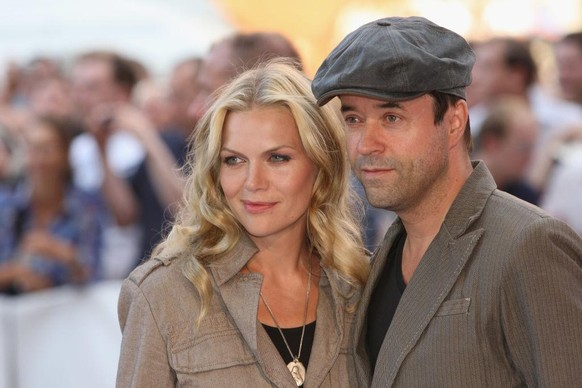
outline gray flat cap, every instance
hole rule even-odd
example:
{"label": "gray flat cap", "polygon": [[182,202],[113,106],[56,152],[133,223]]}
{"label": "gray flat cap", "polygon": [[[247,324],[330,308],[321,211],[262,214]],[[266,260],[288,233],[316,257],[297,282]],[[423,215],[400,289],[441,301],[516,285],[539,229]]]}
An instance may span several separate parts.
{"label": "gray flat cap", "polygon": [[465,87],[471,83],[471,72],[476,56],[465,38],[422,17],[387,17],[364,25],[346,36],[324,61],[316,73],[312,85],[312,89],[319,105],[323,105],[335,96],[343,94],[353,94],[385,100],[403,100],[412,99],[432,91],[437,91],[458,96],[466,100]]}

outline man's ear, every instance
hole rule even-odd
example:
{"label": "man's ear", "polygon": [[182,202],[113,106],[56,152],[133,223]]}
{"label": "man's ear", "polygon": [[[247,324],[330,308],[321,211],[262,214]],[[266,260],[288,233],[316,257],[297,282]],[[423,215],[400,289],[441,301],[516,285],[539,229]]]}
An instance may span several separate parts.
{"label": "man's ear", "polygon": [[454,105],[450,107],[447,115],[448,128],[449,132],[449,137],[451,142],[451,146],[455,145],[462,141],[463,141],[464,134],[469,115],[468,112],[468,106],[465,100],[459,98]]}

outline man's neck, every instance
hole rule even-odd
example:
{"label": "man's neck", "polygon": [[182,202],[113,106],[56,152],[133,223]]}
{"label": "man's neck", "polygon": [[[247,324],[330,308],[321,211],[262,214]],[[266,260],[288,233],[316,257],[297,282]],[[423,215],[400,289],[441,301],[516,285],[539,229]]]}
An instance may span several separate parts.
{"label": "man's neck", "polygon": [[402,263],[403,276],[407,284],[428,248],[440,230],[447,214],[452,204],[472,171],[472,167],[469,160],[466,164],[459,165],[458,169],[449,174],[447,179],[440,184],[433,193],[428,193],[423,202],[412,209],[397,214],[401,219],[407,234],[403,252]]}
{"label": "man's neck", "polygon": [[424,216],[419,213],[411,215],[400,216],[407,234],[404,246],[402,260],[402,272],[406,285],[409,282],[414,272],[428,248],[438,233],[442,225],[450,204],[447,204],[446,209],[442,205],[437,209],[433,208],[424,212]]}

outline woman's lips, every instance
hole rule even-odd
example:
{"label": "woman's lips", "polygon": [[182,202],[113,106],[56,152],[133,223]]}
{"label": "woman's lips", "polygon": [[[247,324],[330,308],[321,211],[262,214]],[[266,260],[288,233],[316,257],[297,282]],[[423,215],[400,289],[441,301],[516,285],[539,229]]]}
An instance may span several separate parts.
{"label": "woman's lips", "polygon": [[247,212],[252,213],[259,213],[272,209],[276,204],[276,202],[264,202],[246,201],[242,201],[244,207]]}

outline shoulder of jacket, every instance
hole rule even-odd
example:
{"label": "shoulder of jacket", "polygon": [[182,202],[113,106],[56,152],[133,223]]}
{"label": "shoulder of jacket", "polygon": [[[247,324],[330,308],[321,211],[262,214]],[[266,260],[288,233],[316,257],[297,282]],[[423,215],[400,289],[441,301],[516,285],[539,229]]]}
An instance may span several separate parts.
{"label": "shoulder of jacket", "polygon": [[181,266],[177,265],[180,261],[177,257],[165,258],[153,257],[139,265],[132,271],[128,277],[129,280],[139,286],[148,278],[155,275],[158,276],[171,276],[175,272],[181,273]]}
{"label": "shoulder of jacket", "polygon": [[500,232],[508,232],[514,235],[524,232],[537,225],[543,225],[548,223],[552,223],[553,217],[541,208],[513,196],[505,192],[499,190],[495,190],[480,214],[476,224],[480,227],[492,228]]}

